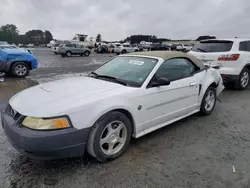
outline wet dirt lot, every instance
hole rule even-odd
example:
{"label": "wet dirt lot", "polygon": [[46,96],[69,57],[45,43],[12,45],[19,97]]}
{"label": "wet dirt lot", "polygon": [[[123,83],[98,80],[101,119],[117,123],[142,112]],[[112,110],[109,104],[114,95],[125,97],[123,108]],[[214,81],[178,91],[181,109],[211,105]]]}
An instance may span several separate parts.
{"label": "wet dirt lot", "polygon": [[[147,188],[160,187],[183,188],[203,188],[201,187],[216,188],[224,187],[231,188],[246,188],[250,187],[250,112],[250,89],[242,91],[225,90],[220,97],[222,103],[218,102],[213,114],[207,117],[202,117],[195,115],[185,119],[147,135],[137,140],[133,140],[129,149],[125,154],[116,160],[105,164],[99,163],[87,156],[71,159],[47,161],[39,161],[30,159],[16,152],[8,142],[1,127],[0,128],[0,187],[26,188],[63,187],[69,188],[116,187],[140,187]],[[81,76],[97,67],[104,61],[110,58],[108,54],[98,55],[92,54],[89,58],[81,57],[63,58],[53,55],[46,50],[39,50],[34,53],[38,57],[40,64],[40,68],[25,79],[19,79],[5,78],[5,82],[0,82],[0,110],[2,110],[11,96],[19,91],[36,84],[66,77],[75,76]],[[233,165],[235,169],[235,174],[233,171]]]}

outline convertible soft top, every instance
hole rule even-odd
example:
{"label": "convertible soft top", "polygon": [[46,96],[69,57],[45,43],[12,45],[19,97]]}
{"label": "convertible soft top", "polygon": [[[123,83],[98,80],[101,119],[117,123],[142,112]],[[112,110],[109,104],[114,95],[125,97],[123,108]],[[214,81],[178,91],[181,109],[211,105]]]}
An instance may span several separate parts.
{"label": "convertible soft top", "polygon": [[155,57],[159,57],[164,59],[165,60],[169,60],[167,59],[182,57],[190,59],[192,62],[196,64],[196,66],[200,67],[201,70],[205,68],[202,62],[193,56],[182,52],[170,51],[146,51],[142,52],[135,52],[127,54],[126,56],[133,55],[148,56]]}

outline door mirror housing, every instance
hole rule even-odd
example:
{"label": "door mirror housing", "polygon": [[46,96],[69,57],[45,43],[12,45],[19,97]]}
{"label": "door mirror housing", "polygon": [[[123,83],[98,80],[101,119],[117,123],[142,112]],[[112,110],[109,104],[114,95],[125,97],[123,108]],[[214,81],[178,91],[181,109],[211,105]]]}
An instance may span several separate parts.
{"label": "door mirror housing", "polygon": [[156,78],[150,83],[149,87],[156,87],[165,86],[170,84],[170,82],[167,78],[161,77],[157,78]]}

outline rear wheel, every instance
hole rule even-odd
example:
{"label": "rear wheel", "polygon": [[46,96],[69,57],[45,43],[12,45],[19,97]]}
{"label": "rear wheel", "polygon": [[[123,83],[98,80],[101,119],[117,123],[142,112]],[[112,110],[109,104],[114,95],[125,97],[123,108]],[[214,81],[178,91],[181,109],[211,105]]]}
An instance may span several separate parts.
{"label": "rear wheel", "polygon": [[30,69],[27,63],[22,62],[18,62],[14,64],[11,68],[11,72],[13,76],[18,77],[24,77],[28,75],[30,70]]}
{"label": "rear wheel", "polygon": [[102,116],[93,126],[90,135],[88,139],[87,148],[88,153],[99,161],[103,162],[114,159],[120,156],[128,147],[131,139],[132,131],[132,125],[130,121],[127,116],[117,111],[112,111]]}
{"label": "rear wheel", "polygon": [[214,87],[210,86],[205,93],[203,97],[200,109],[200,114],[205,116],[211,114],[211,113],[213,110],[215,106],[216,102],[216,91]]}
{"label": "rear wheel", "polygon": [[242,90],[246,89],[249,83],[249,76],[250,78],[249,70],[247,68],[243,68],[243,69],[239,77],[239,78],[236,83],[236,89]]}
{"label": "rear wheel", "polygon": [[126,50],[121,50],[123,51],[120,53],[124,54],[128,52]]}

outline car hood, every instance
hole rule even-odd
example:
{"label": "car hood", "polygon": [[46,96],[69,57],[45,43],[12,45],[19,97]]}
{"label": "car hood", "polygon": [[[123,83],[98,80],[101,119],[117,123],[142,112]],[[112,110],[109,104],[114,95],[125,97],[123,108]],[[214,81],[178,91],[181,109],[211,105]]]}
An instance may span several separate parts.
{"label": "car hood", "polygon": [[[69,78],[38,85],[22,91],[11,98],[9,102],[13,109],[14,109],[21,114],[26,116],[39,117],[49,117],[59,115],[67,110],[72,107],[72,104],[76,105],[82,105],[86,104],[90,101],[100,100],[100,98],[103,98],[117,94],[117,90],[119,90],[118,93],[122,93],[131,88],[119,84],[101,80],[87,77],[76,77],[74,78]],[[79,100],[81,104],[78,104]]]}

